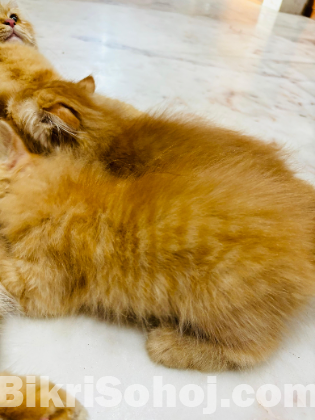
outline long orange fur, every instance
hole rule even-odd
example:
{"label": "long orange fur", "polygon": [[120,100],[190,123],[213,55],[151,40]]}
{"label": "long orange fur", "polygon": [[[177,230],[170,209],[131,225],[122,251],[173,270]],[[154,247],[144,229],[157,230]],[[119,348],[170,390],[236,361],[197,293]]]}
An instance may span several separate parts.
{"label": "long orange fur", "polygon": [[[248,368],[267,359],[280,343],[289,320],[314,292],[314,189],[290,171],[279,147],[195,120],[141,113],[126,105],[95,95],[93,78],[88,78],[78,84],[64,81],[45,64],[45,77],[34,79],[35,67],[29,79],[19,77],[20,87],[0,94],[6,109],[5,115],[11,125],[0,122],[1,186],[0,216],[2,241],[0,267],[1,283],[28,316],[62,316],[83,312],[91,314],[108,313],[117,320],[131,318],[147,327],[147,349],[153,361],[169,367],[207,371]],[[0,57],[5,57],[10,81],[15,79],[9,51],[11,46],[0,47]],[[40,63],[36,50],[29,47],[31,63]],[[16,418],[26,418],[24,408],[15,412]],[[53,153],[49,156],[30,154],[24,145],[34,152]],[[25,57],[25,46],[21,45],[21,55]],[[37,411],[32,418],[39,418],[42,414]],[[60,419],[68,414],[60,411]]]}

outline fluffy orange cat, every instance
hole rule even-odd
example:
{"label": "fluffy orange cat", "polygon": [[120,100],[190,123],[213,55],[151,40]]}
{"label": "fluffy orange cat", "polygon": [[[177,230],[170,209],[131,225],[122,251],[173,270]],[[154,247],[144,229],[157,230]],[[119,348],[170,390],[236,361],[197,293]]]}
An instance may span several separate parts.
{"label": "fluffy orange cat", "polygon": [[[297,178],[287,165],[278,148],[230,131],[177,117],[151,116],[94,94],[95,85],[91,77],[77,84],[61,80],[47,62],[42,66],[42,56],[32,47],[15,44],[15,60],[10,42],[0,46],[0,97],[6,110],[4,114],[10,123],[0,122],[0,231],[1,242],[0,277],[7,294],[3,296],[3,310],[14,301],[27,316],[64,316],[81,312],[92,314],[107,313],[117,319],[130,317],[147,327],[147,350],[153,361],[169,367],[207,371],[248,368],[267,359],[280,343],[289,319],[314,294],[315,196],[313,188]],[[64,418],[86,418],[79,404],[76,409],[46,412],[28,408],[0,408],[0,415],[15,419]],[[19,53],[34,68],[25,75],[15,61]],[[33,152],[46,152],[41,155],[30,154],[24,144]]]}
{"label": "fluffy orange cat", "polygon": [[[8,101],[18,92],[23,89],[31,89],[39,83],[62,79],[61,76],[56,72],[51,64],[37,50],[36,41],[32,25],[24,18],[23,14],[18,7],[15,1],[11,1],[7,3],[0,3],[0,116],[5,117]],[[52,416],[55,419],[68,419],[73,418],[82,420],[86,418],[86,413],[82,408],[78,402],[77,407],[73,409],[69,408],[64,410],[51,407],[47,409],[39,407],[35,408],[27,408],[23,405],[14,409],[10,407],[6,409],[2,408],[1,414],[2,418],[19,419],[38,419],[42,417],[46,420]],[[116,109],[120,109],[126,116],[129,114],[134,115],[139,113],[133,107],[109,98],[100,97],[100,100]],[[4,294],[0,295],[0,313],[4,314],[7,308],[10,310],[15,308],[15,302]],[[93,78],[89,78],[79,83],[80,89],[90,91],[94,91],[95,87]],[[60,396],[65,400],[65,393]],[[42,391],[38,388],[36,392],[39,393]]]}
{"label": "fluffy orange cat", "polygon": [[[179,118],[158,117],[137,113],[126,118],[121,110],[94,94],[94,80],[88,77],[84,82],[76,84],[59,80],[34,82],[32,87],[13,95],[8,105],[8,117],[19,131],[30,149],[38,144],[47,151],[69,145],[80,152],[47,159],[34,157],[31,161],[42,162],[40,184],[47,193],[37,192],[35,180],[31,185],[48,209],[43,210],[38,200],[28,200],[35,210],[27,212],[39,237],[53,243],[57,249],[34,246],[37,264],[26,268],[40,273],[43,267],[52,267],[52,281],[46,268],[47,282],[53,282],[56,294],[49,307],[42,296],[43,290],[34,286],[37,277],[31,270],[32,297],[27,294],[27,284],[16,282],[17,291],[12,289],[12,284],[3,283],[15,297],[26,299],[20,302],[28,314],[57,315],[76,312],[83,307],[93,312],[100,308],[115,314],[118,318],[129,313],[141,321],[155,318],[162,326],[149,332],[148,347],[152,359],[170,366],[207,370],[249,366],[266,358],[276,345],[287,316],[313,291],[313,189],[295,177],[281,157],[277,148],[247,137],[197,121],[183,121]],[[19,205],[7,213],[23,225],[27,217],[18,212]],[[21,245],[15,244],[14,250],[20,249],[27,261],[28,238],[27,234]],[[43,180],[51,173],[57,184],[48,188]],[[72,206],[77,213],[73,229],[68,226]],[[57,290],[58,278],[54,264],[63,268],[60,274],[61,289]],[[45,236],[36,222],[42,222],[36,215],[39,210],[44,222]],[[58,204],[59,221],[53,216],[53,202]],[[57,300],[66,295],[65,284],[72,302]],[[55,228],[62,222],[64,226],[55,238]],[[112,175],[128,175],[125,181]],[[22,240],[20,232],[26,228],[18,228],[18,239]],[[63,190],[65,203],[59,197]],[[58,166],[54,171],[49,166],[54,164]],[[24,212],[28,205],[20,204]],[[46,293],[52,294],[45,283]],[[35,241],[33,230],[29,235]],[[132,180],[130,174],[140,178]],[[168,352],[164,350],[173,342]],[[8,202],[8,195],[1,202]]]}
{"label": "fluffy orange cat", "polygon": [[[7,124],[1,122],[1,137],[4,150],[1,176],[4,196],[1,200],[1,234],[7,244],[1,262],[1,283],[18,302],[28,316],[64,316],[82,311],[111,313],[118,319],[129,316],[152,326],[148,333],[147,348],[152,360],[169,367],[210,371],[248,367],[265,360],[278,346],[287,321],[314,291],[314,227],[315,205],[313,188],[294,176],[275,148],[230,132],[222,142],[221,154],[217,143],[208,138],[208,165],[194,172],[194,145],[198,140],[197,126],[190,144],[192,152],[187,155],[181,154],[170,164],[154,166],[137,178],[120,178],[107,173],[100,162],[92,162],[63,151],[46,158],[29,154],[18,137]],[[184,139],[187,127],[178,123],[167,134]],[[210,128],[199,126],[199,138],[208,136]],[[199,161],[200,154],[197,148],[195,158]]]}
{"label": "fluffy orange cat", "polygon": [[49,81],[60,77],[49,63],[36,49],[36,41],[34,35],[34,31],[31,24],[23,18],[21,12],[16,6],[15,2],[10,2],[6,4],[0,3],[0,114],[3,115],[7,101],[14,93],[34,82],[41,80]]}
{"label": "fluffy orange cat", "polygon": [[18,7],[17,2],[13,0],[6,3],[0,3],[0,43],[10,43],[14,42],[23,43],[30,46],[36,47],[36,41],[33,28],[30,22],[25,19],[21,11]]}
{"label": "fluffy orange cat", "polygon": [[[36,49],[36,42],[33,27],[23,16],[15,1],[11,1],[7,3],[0,3],[0,116],[5,116],[7,103],[10,98],[17,92],[23,88],[30,87],[39,81],[49,81],[61,78],[49,63]],[[37,400],[38,407],[34,408],[27,408],[24,404],[16,408],[10,407],[10,401],[7,408],[3,406],[0,410],[2,419],[7,418],[14,420],[21,419],[26,420],[33,420],[41,418],[45,420],[52,418],[61,420],[73,418],[83,420],[88,417],[85,411],[77,401],[76,408],[58,409],[52,405],[47,408],[39,407]],[[10,310],[15,308],[15,302],[4,294],[0,295],[0,313],[5,314],[6,308]],[[60,391],[59,395],[64,402],[66,398],[64,391]],[[42,390],[37,386],[36,393],[37,399]],[[1,396],[0,404],[5,405]]]}
{"label": "fluffy orange cat", "polygon": [[[12,97],[7,108],[7,117],[30,150],[35,153],[41,152],[48,153],[57,148],[71,149],[78,156],[82,155],[86,158],[102,162],[103,169],[117,176],[139,176],[149,170],[159,170],[170,171],[173,164],[180,173],[205,168],[220,162],[226,156],[232,157],[236,161],[255,158],[255,163],[263,171],[278,171],[280,167],[282,172],[291,174],[285,163],[278,160],[277,168],[273,166],[274,157],[278,149],[275,145],[269,145],[249,137],[221,128],[210,125],[198,118],[175,116],[170,116],[166,114],[152,115],[135,111],[126,113],[122,107],[112,103],[93,93],[94,81],[91,76],[78,83],[74,83],[60,80],[35,83],[31,89],[22,90]],[[185,158],[186,165],[178,166],[178,158]]]}
{"label": "fluffy orange cat", "polygon": [[[5,116],[5,112],[9,99],[22,89],[31,89],[39,83],[48,82],[62,79],[50,63],[36,48],[36,41],[32,25],[24,18],[22,13],[13,0],[8,3],[0,3],[0,115]],[[106,103],[110,103],[112,107],[119,108],[126,114],[138,114],[139,112],[129,105],[116,100],[104,97],[98,97]],[[94,80],[89,78],[80,83],[81,88],[94,91],[95,87]]]}
{"label": "fluffy orange cat", "polygon": [[63,81],[54,81],[17,94],[10,101],[8,115],[29,146],[40,144],[51,156],[31,155],[10,126],[2,121],[0,133],[2,162],[0,177],[3,197],[0,202],[0,219],[2,243],[0,265],[1,283],[27,316],[64,316],[84,311],[90,314],[109,313],[117,319],[133,318],[148,327],[147,349],[152,360],[169,367],[207,371],[247,368],[267,359],[279,344],[288,320],[314,293],[314,237],[315,195],[312,187],[295,177],[277,147],[198,121],[184,121],[180,118],[157,117],[141,114],[127,118],[115,107],[107,106],[86,87]]}

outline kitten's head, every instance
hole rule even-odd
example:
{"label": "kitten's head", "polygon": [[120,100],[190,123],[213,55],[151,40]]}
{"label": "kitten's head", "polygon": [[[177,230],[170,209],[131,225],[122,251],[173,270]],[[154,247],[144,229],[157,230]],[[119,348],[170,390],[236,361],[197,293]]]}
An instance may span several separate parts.
{"label": "kitten's head", "polygon": [[36,46],[36,42],[34,32],[32,25],[28,21],[24,19],[19,8],[14,0],[12,0],[7,3],[0,3],[0,43],[9,42],[21,42],[32,46]]}
{"label": "kitten's head", "polygon": [[83,148],[89,148],[90,137],[97,136],[102,119],[98,107],[93,100],[93,95],[95,88],[94,78],[90,76],[77,83],[62,81],[54,81],[47,84],[40,84],[33,88],[22,91],[12,97],[8,104],[7,111],[7,115],[15,126],[18,131],[23,137],[29,149],[36,153],[49,152],[60,146],[76,146],[80,145]]}

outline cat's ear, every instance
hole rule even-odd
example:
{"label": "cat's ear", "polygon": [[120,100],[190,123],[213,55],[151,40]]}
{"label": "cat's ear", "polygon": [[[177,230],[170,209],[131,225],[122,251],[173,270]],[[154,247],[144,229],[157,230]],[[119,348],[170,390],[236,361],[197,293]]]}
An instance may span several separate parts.
{"label": "cat's ear", "polygon": [[13,168],[22,161],[26,163],[30,159],[31,155],[27,150],[21,138],[17,135],[13,129],[6,121],[0,120],[0,162],[4,164],[9,169]]}
{"label": "cat's ear", "polygon": [[95,81],[92,75],[90,75],[88,76],[77,83],[78,86],[86,91],[90,94],[92,94],[95,92],[96,86]]}
{"label": "cat's ear", "polygon": [[[57,103],[48,108],[44,108],[44,110],[55,116],[64,123],[65,123],[67,127],[71,128],[72,130],[77,131],[80,127],[80,121],[77,117],[75,111],[65,105],[65,104],[61,103]],[[58,125],[58,121],[53,121]],[[61,129],[66,128],[61,126],[60,126]]]}

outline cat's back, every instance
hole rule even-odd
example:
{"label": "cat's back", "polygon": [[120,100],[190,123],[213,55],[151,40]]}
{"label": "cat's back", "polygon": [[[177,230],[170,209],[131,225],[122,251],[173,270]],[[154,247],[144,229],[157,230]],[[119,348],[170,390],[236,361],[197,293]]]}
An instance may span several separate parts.
{"label": "cat's back", "polygon": [[167,170],[174,167],[179,173],[188,173],[198,168],[202,170],[218,164],[230,168],[242,162],[244,166],[254,166],[262,172],[271,172],[281,174],[292,174],[283,158],[284,152],[275,144],[269,144],[249,136],[217,126],[201,118],[184,115],[173,115],[166,112],[160,114],[150,114],[144,113],[137,115],[132,119],[120,119],[119,124],[120,129],[109,153],[109,159],[113,164],[113,169],[117,168],[124,173],[126,167],[131,169],[131,173],[142,174],[149,170]]}
{"label": "cat's back", "polygon": [[[105,174],[100,164],[95,166],[69,158],[61,161],[57,156],[53,159],[45,159],[30,172],[30,177],[19,175],[9,195],[2,199],[2,218],[5,232],[10,241],[19,243],[19,250],[24,254],[27,248],[31,253],[35,249],[48,250],[44,257],[50,259],[50,250],[57,265],[61,256],[70,257],[93,283],[97,270],[100,288],[114,272],[116,279],[129,279],[120,286],[130,298],[136,285],[142,290],[152,291],[158,284],[163,296],[176,289],[185,296],[207,296],[212,301],[215,293],[225,293],[237,302],[240,293],[268,293],[276,289],[293,288],[295,293],[308,294],[313,288],[315,211],[313,188],[295,177],[291,172],[263,171],[261,165],[243,164],[242,160],[224,165],[219,161],[201,170],[191,170],[190,174],[179,174],[174,169],[163,172],[148,172],[137,178],[121,179]],[[91,265],[97,249],[98,266]]]}

